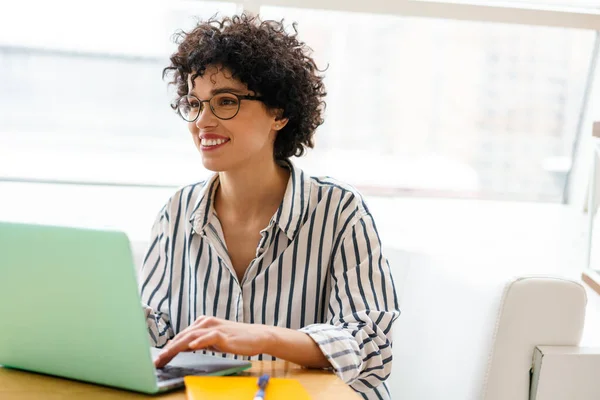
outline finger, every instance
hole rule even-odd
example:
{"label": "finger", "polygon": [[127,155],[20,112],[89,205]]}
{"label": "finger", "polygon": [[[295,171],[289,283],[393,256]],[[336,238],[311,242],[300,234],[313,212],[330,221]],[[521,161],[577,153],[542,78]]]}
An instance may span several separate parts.
{"label": "finger", "polygon": [[[167,345],[154,361],[156,367],[160,368],[172,360],[179,352],[189,350],[189,342],[193,340],[198,335],[195,333],[201,326],[214,326],[219,324],[220,319],[210,316],[199,316],[193,324],[189,326],[174,337]],[[193,335],[195,337],[190,337],[189,335]]]}
{"label": "finger", "polygon": [[184,343],[186,344],[193,340],[197,337],[199,329],[197,326],[192,329],[187,329],[181,332],[173,338],[169,345],[165,347],[165,351],[172,349],[174,347],[178,347],[185,346]]}
{"label": "finger", "polygon": [[168,364],[172,358],[165,355],[162,354],[164,353],[161,353],[153,360],[155,368],[161,368]]}
{"label": "finger", "polygon": [[223,341],[223,337],[222,333],[216,330],[207,330],[204,334],[197,337],[189,343],[189,348],[195,350],[204,349],[212,347],[215,348],[220,348],[219,344]]}
{"label": "finger", "polygon": [[216,317],[210,316],[199,316],[193,324],[189,326],[173,338],[154,361],[156,367],[160,368],[172,360],[179,352],[190,350],[189,343],[198,336],[198,329],[204,327],[213,327],[220,324],[222,321]]}
{"label": "finger", "polygon": [[179,352],[184,350],[189,342],[195,339],[197,335],[196,331],[191,331],[184,334],[180,334],[175,337],[169,345],[164,348],[161,354],[165,354],[170,353],[174,351]]}
{"label": "finger", "polygon": [[192,324],[187,327],[178,334],[179,335],[185,334],[195,329],[208,319],[213,317],[203,315],[196,318],[196,319]]}
{"label": "finger", "polygon": [[223,321],[221,319],[211,316],[201,315],[190,325],[179,333],[178,336],[181,335],[186,334],[198,328],[202,328],[211,327],[218,325]]}
{"label": "finger", "polygon": [[179,335],[172,341],[170,345],[166,347],[158,356],[154,361],[156,367],[161,368],[173,359],[180,352],[189,350],[189,343],[195,339],[201,332],[192,331],[185,335]]}
{"label": "finger", "polygon": [[225,322],[224,320],[211,316],[203,316],[196,319],[196,320],[193,325],[196,327],[204,327],[202,328],[213,327],[219,325]]}

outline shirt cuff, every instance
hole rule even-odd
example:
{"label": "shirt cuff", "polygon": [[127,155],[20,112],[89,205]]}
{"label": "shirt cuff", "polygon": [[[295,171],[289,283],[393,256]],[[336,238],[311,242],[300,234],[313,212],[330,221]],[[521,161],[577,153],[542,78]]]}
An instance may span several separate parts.
{"label": "shirt cuff", "polygon": [[337,376],[350,386],[353,382],[358,378],[362,364],[362,360],[359,345],[353,336],[348,332],[340,327],[328,324],[313,324],[300,329],[298,331],[308,334],[316,343],[324,355],[331,364]]}
{"label": "shirt cuff", "polygon": [[155,313],[153,309],[147,306],[143,306],[146,319],[147,326],[151,344],[154,347],[160,348],[164,347],[172,336],[170,326],[170,324],[162,318],[162,313]]}

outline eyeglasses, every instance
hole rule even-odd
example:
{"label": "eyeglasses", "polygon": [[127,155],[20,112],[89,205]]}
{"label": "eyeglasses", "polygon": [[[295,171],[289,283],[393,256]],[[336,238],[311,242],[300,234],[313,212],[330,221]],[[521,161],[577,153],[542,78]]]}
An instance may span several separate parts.
{"label": "eyeglasses", "polygon": [[213,114],[218,118],[222,120],[228,120],[233,118],[238,114],[240,107],[241,100],[255,100],[260,101],[262,98],[258,96],[244,95],[238,95],[233,93],[225,92],[214,95],[210,100],[200,100],[196,97],[192,95],[187,95],[183,96],[177,100],[176,107],[177,112],[186,122],[195,122],[204,109],[204,103],[208,103]]}

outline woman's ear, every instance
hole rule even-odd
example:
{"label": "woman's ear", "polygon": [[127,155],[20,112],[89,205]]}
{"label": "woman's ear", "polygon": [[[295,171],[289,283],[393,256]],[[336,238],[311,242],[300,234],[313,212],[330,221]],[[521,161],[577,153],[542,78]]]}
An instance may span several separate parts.
{"label": "woman's ear", "polygon": [[276,109],[272,111],[275,118],[272,125],[272,129],[278,131],[282,129],[287,124],[289,120],[288,118],[284,118],[283,115],[284,110],[282,109]]}
{"label": "woman's ear", "polygon": [[282,129],[283,129],[288,122],[290,120],[287,118],[276,118],[273,123],[272,129],[278,131]]}

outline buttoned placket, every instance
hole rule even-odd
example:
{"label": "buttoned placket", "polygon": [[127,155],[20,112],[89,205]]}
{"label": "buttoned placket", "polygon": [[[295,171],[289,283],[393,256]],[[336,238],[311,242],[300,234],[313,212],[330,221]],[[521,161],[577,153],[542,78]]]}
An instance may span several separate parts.
{"label": "buttoned placket", "polygon": [[[250,316],[245,314],[244,309],[244,304],[247,296],[249,301],[251,287],[250,283],[256,277],[250,275],[256,273],[255,269],[258,262],[263,258],[267,251],[269,240],[276,232],[276,224],[273,217],[270,221],[269,225],[261,231],[261,238],[256,250],[255,257],[250,263],[245,272],[241,282],[238,279],[230,259],[224,237],[218,234],[223,231],[217,216],[213,213],[212,217],[201,231],[197,233],[208,243],[222,260],[222,264],[226,267],[236,283],[234,287],[236,299],[235,298],[236,306],[235,321],[250,323]],[[193,228],[191,232],[195,232]]]}

